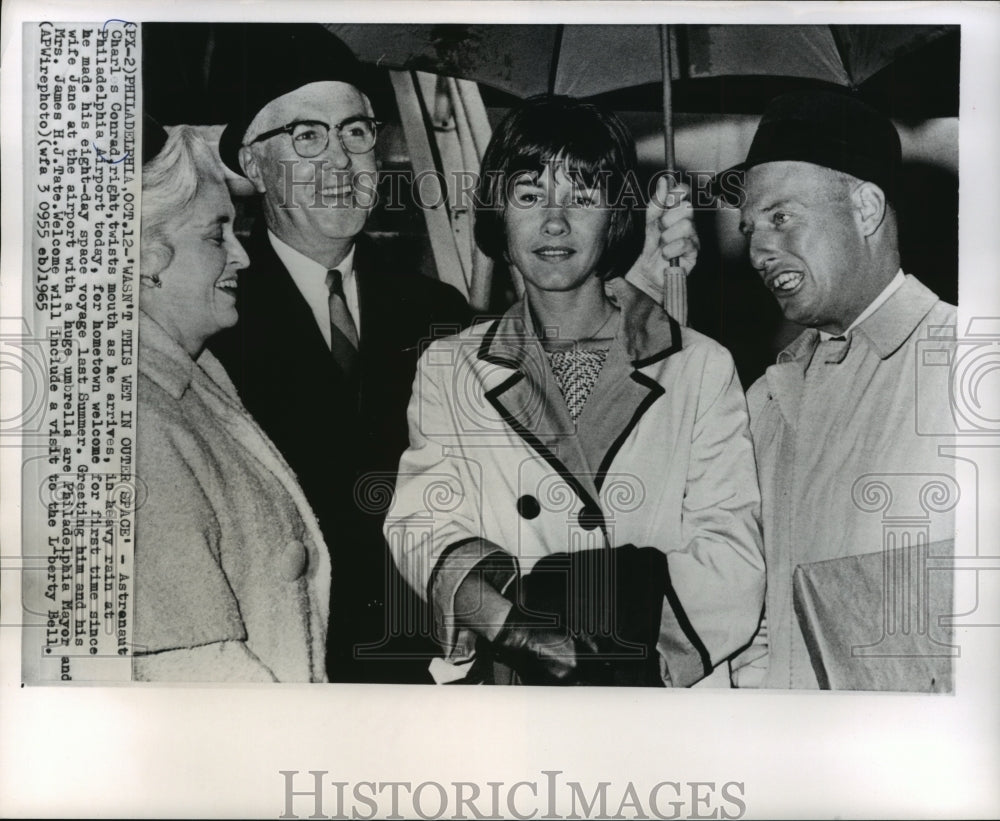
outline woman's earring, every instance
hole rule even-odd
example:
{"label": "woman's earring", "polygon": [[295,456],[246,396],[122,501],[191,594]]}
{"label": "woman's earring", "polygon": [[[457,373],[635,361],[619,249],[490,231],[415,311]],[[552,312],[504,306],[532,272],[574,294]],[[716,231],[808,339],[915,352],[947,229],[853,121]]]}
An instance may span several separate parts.
{"label": "woman's earring", "polygon": [[140,279],[146,281],[151,285],[156,288],[162,288],[162,282],[157,274],[140,274]]}

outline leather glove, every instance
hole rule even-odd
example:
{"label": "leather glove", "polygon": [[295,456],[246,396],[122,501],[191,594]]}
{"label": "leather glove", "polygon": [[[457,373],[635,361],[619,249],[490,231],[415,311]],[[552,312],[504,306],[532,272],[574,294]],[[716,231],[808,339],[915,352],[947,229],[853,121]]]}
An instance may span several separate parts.
{"label": "leather glove", "polygon": [[595,685],[663,686],[656,647],[659,634],[660,615],[669,577],[666,556],[656,548],[624,545],[613,549],[601,549],[548,555],[537,562],[530,573],[520,580],[519,600],[530,612],[552,614],[551,622],[565,626],[564,633],[575,636],[595,650],[578,656],[573,675],[575,683]]}
{"label": "leather glove", "polygon": [[525,612],[515,604],[492,643],[495,658],[513,669],[519,676],[524,684],[537,685],[567,685],[579,683],[579,672],[583,658],[596,652],[596,646],[593,641],[585,637],[572,635],[554,619]]}

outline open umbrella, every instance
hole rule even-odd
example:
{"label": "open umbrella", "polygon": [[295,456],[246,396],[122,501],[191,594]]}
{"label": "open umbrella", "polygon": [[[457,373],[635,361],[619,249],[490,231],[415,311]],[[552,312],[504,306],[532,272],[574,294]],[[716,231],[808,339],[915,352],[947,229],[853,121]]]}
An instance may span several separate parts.
{"label": "open umbrella", "polygon": [[[915,52],[950,33],[957,37],[957,26],[836,25],[649,25],[327,24],[327,29],[346,43],[360,59],[388,68],[421,71],[473,80],[520,97],[546,92],[591,97],[656,82],[662,84],[666,169],[674,171],[673,133],[674,84],[691,84],[711,78],[744,77],[777,77],[832,84],[857,89],[905,55]],[[679,319],[686,317],[686,285],[682,274],[667,274],[666,306]]]}
{"label": "open umbrella", "polygon": [[[662,65],[654,58],[660,54],[660,25],[327,24],[326,28],[344,41],[361,59],[389,67],[429,71],[476,80],[520,97],[547,92],[586,97],[662,79]],[[671,38],[677,48],[671,64],[671,79],[723,76],[764,75],[808,78],[856,88],[896,59],[957,28],[953,26],[862,25],[670,25]]]}

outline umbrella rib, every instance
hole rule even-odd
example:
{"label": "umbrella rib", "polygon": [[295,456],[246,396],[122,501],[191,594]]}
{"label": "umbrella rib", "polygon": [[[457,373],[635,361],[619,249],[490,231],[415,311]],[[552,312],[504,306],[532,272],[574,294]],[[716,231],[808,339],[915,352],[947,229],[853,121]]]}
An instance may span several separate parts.
{"label": "umbrella rib", "polygon": [[856,90],[857,86],[850,62],[850,54],[846,34],[836,25],[830,25],[829,30],[835,47],[841,62],[841,65],[847,77],[852,90]]}
{"label": "umbrella rib", "polygon": [[548,85],[548,91],[550,95],[555,93],[559,62],[565,26],[559,23],[555,28],[555,33],[549,72]]}

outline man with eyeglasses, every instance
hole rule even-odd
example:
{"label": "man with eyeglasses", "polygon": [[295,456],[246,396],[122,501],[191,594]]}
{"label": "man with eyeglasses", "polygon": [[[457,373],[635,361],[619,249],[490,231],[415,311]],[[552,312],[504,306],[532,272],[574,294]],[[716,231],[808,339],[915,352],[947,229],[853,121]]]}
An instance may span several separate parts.
{"label": "man with eyeglasses", "polygon": [[[246,406],[292,466],[313,508],[332,554],[332,579],[327,664],[330,681],[430,682],[428,662],[441,651],[431,640],[425,608],[397,572],[382,536],[382,523],[390,502],[400,457],[408,444],[407,409],[422,341],[466,327],[472,316],[456,289],[415,272],[412,260],[392,260],[362,231],[376,200],[378,123],[371,105],[366,71],[337,39],[317,25],[216,26],[219,44],[229,43],[231,54],[218,47],[215,61],[229,66],[238,79],[226,95],[231,107],[220,141],[220,156],[231,170],[248,178],[261,198],[263,220],[256,221],[247,249],[252,264],[240,274],[237,296],[238,324],[213,338],[212,349],[228,370]],[[689,205],[662,212],[647,227],[646,260],[677,256],[688,272],[696,260],[697,242]]]}
{"label": "man with eyeglasses", "polygon": [[240,276],[237,295],[238,325],[216,338],[213,349],[234,381],[245,404],[293,468],[319,520],[331,552],[332,580],[327,664],[330,681],[430,682],[426,667],[435,650],[427,624],[419,624],[421,608],[395,571],[380,530],[401,452],[407,447],[406,410],[421,342],[439,327],[455,331],[470,321],[469,308],[455,288],[415,272],[413,259],[390,259],[363,231],[376,199],[378,126],[367,94],[365,70],[335,38],[316,25],[259,26],[218,26],[216,63],[224,62],[237,77],[225,96],[227,126],[220,139],[220,156],[231,170],[249,179],[259,196],[262,220],[256,218],[247,247],[252,263]]}

